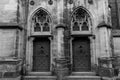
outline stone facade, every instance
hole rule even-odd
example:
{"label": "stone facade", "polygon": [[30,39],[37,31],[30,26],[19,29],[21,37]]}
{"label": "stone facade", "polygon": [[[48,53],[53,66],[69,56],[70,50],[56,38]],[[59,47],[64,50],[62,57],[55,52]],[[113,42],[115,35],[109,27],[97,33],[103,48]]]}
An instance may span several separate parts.
{"label": "stone facade", "polygon": [[[19,78],[27,75],[33,72],[34,63],[35,63],[33,58],[35,53],[34,50],[34,43],[38,38],[42,39],[45,38],[45,40],[50,42],[50,68],[49,72],[55,72],[55,69],[61,70],[65,70],[64,69],[68,72],[73,72],[72,69],[74,59],[73,57],[74,53],[73,46],[73,42],[78,38],[84,37],[84,39],[88,40],[90,48],[89,52],[90,54],[89,59],[90,57],[90,71],[92,72],[96,72],[96,67],[99,66],[99,58],[105,58],[103,57],[109,58],[114,57],[114,55],[118,56],[119,54],[119,30],[115,30],[112,28],[118,26],[115,23],[116,12],[112,10],[117,7],[114,6],[115,2],[111,0],[112,1],[104,0],[5,0],[1,2],[0,1],[1,6],[0,7],[0,37],[1,35],[0,42],[0,77],[6,80],[8,79],[15,78],[15,80],[20,80]],[[78,26],[78,24],[80,29],[76,32],[73,26]],[[110,62],[109,68],[114,68]],[[109,5],[109,3],[113,5],[112,9]],[[82,28],[83,24],[88,27]],[[43,27],[47,25],[47,29]],[[112,15],[111,12],[115,12]],[[68,65],[64,67],[63,68],[64,65]],[[111,19],[112,17],[112,21],[111,23]],[[85,23],[83,22],[86,21]],[[41,44],[43,43],[38,43]],[[6,74],[7,76],[4,75]]]}

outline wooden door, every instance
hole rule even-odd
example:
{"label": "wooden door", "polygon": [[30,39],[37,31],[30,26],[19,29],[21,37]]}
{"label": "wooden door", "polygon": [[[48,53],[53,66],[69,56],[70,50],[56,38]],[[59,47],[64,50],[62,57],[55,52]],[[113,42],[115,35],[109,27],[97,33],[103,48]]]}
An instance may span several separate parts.
{"label": "wooden door", "polygon": [[33,71],[40,72],[46,72],[50,71],[50,43],[49,39],[45,38],[36,38],[33,43]]}
{"label": "wooden door", "polygon": [[80,38],[75,38],[73,41],[72,47],[73,45],[73,71],[77,72],[82,71],[90,71],[91,67],[90,52],[90,42],[88,38],[86,37],[78,37]]}

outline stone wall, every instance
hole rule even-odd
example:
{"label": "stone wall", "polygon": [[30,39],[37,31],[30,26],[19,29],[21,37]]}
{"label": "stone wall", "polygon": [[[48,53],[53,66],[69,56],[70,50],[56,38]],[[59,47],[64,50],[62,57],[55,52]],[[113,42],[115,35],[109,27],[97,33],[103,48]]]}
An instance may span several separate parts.
{"label": "stone wall", "polygon": [[[64,43],[65,48],[65,52],[66,56],[70,56],[72,52],[70,52],[71,50],[71,42],[70,42],[72,37],[71,36],[71,31],[70,33],[71,27],[71,16],[74,10],[81,6],[82,8],[86,10],[91,17],[92,26],[91,31],[92,29],[92,35],[94,35],[95,36],[94,41],[92,37],[92,42],[94,42],[90,44],[93,45],[93,48],[91,48],[91,54],[94,61],[92,62],[94,63],[96,62],[97,64],[97,58],[101,56],[102,50],[100,49],[100,45],[103,45],[99,43],[100,35],[102,34],[99,34],[97,26],[101,23],[104,22],[109,25],[111,25],[110,10],[108,6],[108,0],[91,0],[94,2],[90,2],[87,0],[77,0],[72,2],[74,3],[70,3],[69,0],[61,0],[55,1],[57,0],[51,0],[54,2],[51,4],[49,4],[49,2],[45,0],[31,0],[29,1],[28,16],[27,33],[27,37],[30,39],[27,39],[27,49],[26,53],[28,53],[27,56],[27,61],[28,65],[29,65],[27,69],[29,69],[29,71],[32,67],[32,60],[31,60],[33,52],[32,49],[32,37],[30,37],[31,35],[31,21],[32,17],[39,8],[40,8],[48,12],[51,17],[52,21],[52,34],[53,38],[51,42],[52,57],[53,59],[56,58],[57,54],[57,41],[56,33],[57,33],[55,28],[60,25],[65,26],[65,39],[64,37],[65,45]],[[102,35],[107,35],[103,33]],[[103,46],[103,50],[104,48],[106,46]],[[51,62],[54,63],[54,61]],[[102,42],[104,42],[103,40]]]}
{"label": "stone wall", "polygon": [[0,42],[0,57],[14,57],[15,56],[16,48],[16,30],[12,29],[0,29],[0,37],[1,35]]}
{"label": "stone wall", "polygon": [[109,4],[111,8],[111,13],[112,23],[112,27],[115,28],[113,29],[118,28],[118,22],[119,24],[118,19],[118,15],[117,6],[117,2],[116,1],[118,0],[108,0],[109,2]]}
{"label": "stone wall", "polygon": [[[21,3],[22,0],[4,0],[0,2],[0,80],[2,79],[3,80],[20,80],[21,62],[23,60],[19,59],[24,57],[20,57],[23,56],[24,48],[23,46],[24,42],[24,30],[25,32],[24,26],[25,22],[24,18],[25,20],[24,14],[25,16],[24,12],[26,10],[22,7],[23,5],[23,3],[27,0],[25,0]],[[19,70],[18,68],[19,65]]]}
{"label": "stone wall", "polygon": [[120,14],[119,16],[120,10],[119,12],[120,4],[120,0],[108,0],[109,2],[109,4],[111,8],[111,13],[112,21],[112,25],[113,29],[120,29]]}
{"label": "stone wall", "polygon": [[[40,8],[46,11],[51,16],[52,22],[51,45],[52,63],[51,65],[54,64],[54,58],[56,58],[57,54],[57,34],[56,27],[61,25],[65,27],[65,33],[64,42],[65,40],[64,47],[65,47],[64,51],[66,56],[70,56],[72,52],[71,51],[71,42],[70,42],[72,38],[71,35],[71,16],[73,12],[74,11],[79,7],[81,7],[87,11],[91,18],[92,25],[91,30],[92,30],[91,43],[92,47],[91,48],[91,56],[93,61],[93,65],[98,63],[97,62],[98,57],[101,57],[102,50],[100,48],[100,39],[100,35],[106,35],[106,33],[104,34],[105,33],[100,34],[98,29],[98,25],[103,22],[104,22],[107,24],[111,25],[110,16],[109,11],[110,13],[110,10],[108,6],[108,0],[92,0],[92,2],[90,2],[87,0],[79,0],[73,1],[73,3],[68,0],[52,0],[53,2],[54,3],[49,3],[48,0],[5,0],[2,2],[0,2],[1,5],[0,10],[0,23],[6,23],[11,24],[17,23],[17,27],[18,26],[22,28],[22,30],[16,30],[18,27],[10,29],[9,25],[6,26],[9,26],[5,29],[0,29],[0,36],[3,38],[0,38],[0,45],[3,45],[0,49],[2,52],[1,54],[0,52],[1,57],[16,57],[16,52],[18,53],[17,56],[17,58],[21,58],[25,60],[26,57],[26,66],[29,71],[32,69],[32,53],[33,55],[32,46],[32,40],[33,38],[31,34],[31,20],[35,12]],[[102,40],[101,38],[101,42],[106,43]],[[103,49],[105,49],[105,46],[103,46]],[[6,25],[4,24],[3,28]]]}
{"label": "stone wall", "polygon": [[17,21],[17,7],[18,3],[17,0],[3,0],[5,1],[1,1],[0,4],[1,5],[0,8],[0,22],[7,23],[16,23]]}

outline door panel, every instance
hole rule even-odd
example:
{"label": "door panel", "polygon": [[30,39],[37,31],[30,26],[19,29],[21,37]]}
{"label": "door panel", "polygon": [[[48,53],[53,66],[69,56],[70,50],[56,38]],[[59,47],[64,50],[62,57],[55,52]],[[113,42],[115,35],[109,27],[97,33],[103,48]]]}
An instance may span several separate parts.
{"label": "door panel", "polygon": [[41,72],[50,71],[50,41],[46,38],[36,38],[33,43],[33,71]]}
{"label": "door panel", "polygon": [[73,71],[79,72],[80,71],[90,71],[91,67],[89,66],[91,66],[90,53],[90,43],[88,38],[84,37],[79,37],[81,38],[75,38],[73,41],[73,45],[72,43],[73,49]]}

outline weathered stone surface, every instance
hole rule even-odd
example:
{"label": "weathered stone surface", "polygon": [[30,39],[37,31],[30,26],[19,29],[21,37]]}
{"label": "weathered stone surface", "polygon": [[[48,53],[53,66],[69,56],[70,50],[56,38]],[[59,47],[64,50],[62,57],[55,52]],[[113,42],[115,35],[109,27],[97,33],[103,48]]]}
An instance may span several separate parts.
{"label": "weathered stone surface", "polygon": [[[109,53],[110,53],[109,49],[105,50],[105,49],[110,47],[107,42],[109,41],[109,39],[105,33],[103,28],[99,34],[98,29],[98,27],[97,29],[98,24],[104,21],[105,23],[110,24],[110,18],[108,4],[108,0],[93,0],[92,4],[86,0],[77,0],[73,1],[70,5],[69,0],[52,0],[53,2],[53,4],[51,6],[48,2],[48,0],[33,0],[35,4],[31,5],[30,2],[32,0],[19,0],[19,2],[18,4],[17,0],[3,0],[4,3],[0,2],[1,4],[0,10],[1,8],[0,15],[0,22],[12,23],[16,23],[17,22],[17,18],[19,18],[20,22],[20,26],[24,27],[23,28],[23,33],[21,32],[20,31],[21,35],[16,35],[19,33],[15,31],[17,30],[9,29],[5,29],[7,30],[0,29],[0,37],[1,35],[0,42],[0,53],[1,57],[14,57],[18,50],[19,56],[25,60],[26,60],[24,65],[27,71],[32,71],[33,61],[33,41],[35,38],[36,37],[41,37],[41,35],[44,36],[44,34],[41,34],[33,37],[31,34],[32,29],[31,24],[32,26],[31,21],[34,15],[37,11],[40,11],[37,9],[42,9],[48,13],[51,18],[52,22],[52,28],[51,32],[52,37],[49,36],[51,43],[51,71],[53,67],[52,66],[55,65],[54,59],[57,58],[58,54],[58,50],[60,53],[65,53],[65,55],[63,55],[71,60],[70,63],[72,63],[72,40],[74,37],[75,36],[71,36],[71,24],[72,20],[71,16],[72,16],[74,11],[78,8],[84,9],[90,16],[91,20],[91,22],[90,22],[92,26],[90,29],[91,29],[91,35],[87,35],[87,37],[84,32],[82,35],[83,36],[90,38],[90,43],[91,49],[90,47],[91,57],[91,65],[97,65],[98,61],[98,57],[105,56],[110,56]],[[15,70],[16,66],[17,65],[10,65],[6,64],[4,65],[0,65],[0,70],[4,72],[5,71],[9,71],[4,75],[11,74],[8,72],[11,72]],[[64,41],[62,37],[62,40],[59,39],[57,35],[57,31],[55,27],[60,25],[62,24],[65,28],[64,39]],[[18,36],[21,36],[21,42],[17,43]],[[66,43],[62,44],[59,44],[59,41],[62,41]],[[63,50],[61,52],[59,48],[63,48]],[[80,37],[81,37],[81,35],[77,35]],[[13,76],[12,74],[9,76]],[[48,37],[48,34],[47,36],[44,37]],[[58,35],[61,36],[61,35],[62,34]],[[107,55],[106,53],[107,50]]]}
{"label": "weathered stone surface", "polygon": [[12,29],[0,29],[0,37],[1,35],[0,42],[0,57],[15,57],[16,43],[16,30]]}
{"label": "weathered stone surface", "polygon": [[66,75],[65,80],[100,80],[102,79],[98,76],[67,76]]}
{"label": "weathered stone surface", "polygon": [[[99,1],[93,0],[93,3],[91,4],[87,2],[89,1],[81,0],[77,0],[71,4],[69,4],[69,1],[65,0],[63,0],[53,1],[53,4],[51,5],[48,4],[48,1],[42,0],[32,0],[34,1],[34,5],[29,4],[28,22],[28,28],[29,26],[28,31],[29,31],[28,35],[32,35],[30,34],[31,28],[29,27],[31,24],[31,22],[30,21],[32,17],[39,8],[40,8],[48,12],[50,15],[53,22],[52,23],[52,32],[53,32],[52,34],[54,38],[53,39],[50,43],[55,45],[51,47],[53,57],[52,55],[52,59],[53,58],[57,57],[57,53],[55,53],[59,50],[55,47],[57,47],[57,36],[55,27],[59,25],[60,24],[64,24],[66,28],[65,29],[65,43],[64,47],[65,47],[64,51],[66,55],[67,56],[69,57],[72,46],[70,46],[71,44],[71,38],[70,34],[71,24],[71,17],[73,12],[79,7],[80,7],[86,10],[90,16],[91,18],[92,25],[91,29],[93,30],[93,34],[96,35],[95,42],[90,44],[93,45],[94,49],[92,50],[91,51],[92,54],[96,55],[96,58],[94,56],[94,60],[97,59],[97,57],[99,57],[101,53],[100,50],[99,45],[100,47],[99,39],[99,35],[97,29],[96,29],[99,23],[103,22],[101,21],[106,21],[104,22],[109,23],[110,19],[108,4],[108,0],[101,0]],[[32,47],[32,37],[28,42],[27,46],[27,50],[26,53],[29,53],[27,57],[27,59],[29,59],[27,63],[29,64],[29,68],[32,68],[32,64],[31,66],[32,61],[31,58],[33,57],[29,56],[33,54]],[[54,61],[52,60],[51,64],[54,64]],[[98,60],[94,61],[94,62],[98,62],[96,61]],[[93,42],[93,40],[90,41]],[[62,6],[59,6],[60,5]]]}
{"label": "weathered stone surface", "polygon": [[0,4],[1,5],[0,8],[0,23],[4,22],[5,23],[16,23],[17,21],[17,4],[18,4],[17,0],[3,0],[5,1],[1,1]]}
{"label": "weathered stone surface", "polygon": [[12,60],[14,59],[10,60],[11,59],[7,60],[9,59],[0,61],[0,78],[15,78],[19,77],[21,73],[20,74],[21,70],[21,60]]}
{"label": "weathered stone surface", "polygon": [[0,71],[5,72],[9,72],[16,71],[16,65],[12,65],[2,64],[0,66]]}
{"label": "weathered stone surface", "polygon": [[23,80],[56,80],[56,76],[25,76],[24,75]]}
{"label": "weathered stone surface", "polygon": [[120,44],[119,46],[120,42],[120,38],[118,37],[113,37],[114,49],[114,55],[116,56],[120,56]]}
{"label": "weathered stone surface", "polygon": [[5,72],[3,76],[5,78],[15,78],[21,75],[20,74],[19,72]]}

